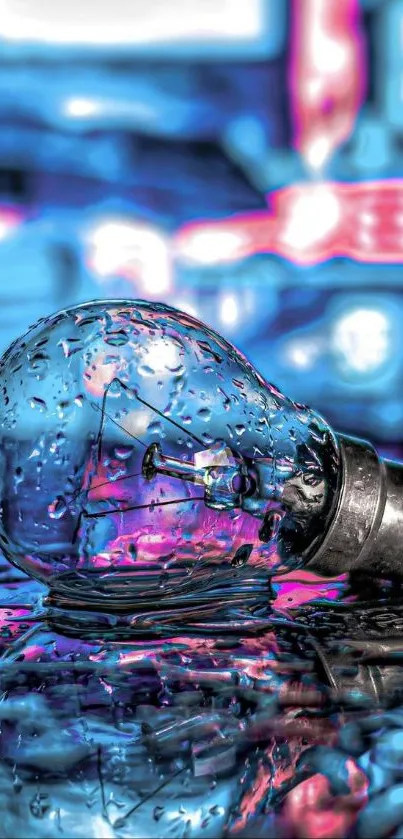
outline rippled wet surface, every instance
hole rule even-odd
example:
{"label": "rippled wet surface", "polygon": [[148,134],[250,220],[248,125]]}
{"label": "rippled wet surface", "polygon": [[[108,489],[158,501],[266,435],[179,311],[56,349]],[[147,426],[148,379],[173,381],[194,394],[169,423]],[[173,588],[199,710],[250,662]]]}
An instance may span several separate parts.
{"label": "rippled wet surface", "polygon": [[60,634],[45,620],[39,585],[26,581],[11,581],[15,573],[4,568],[2,575],[1,645],[0,836],[9,837],[221,837],[364,837],[399,836],[403,819],[403,690],[402,665],[403,597],[386,586],[378,590],[377,603],[359,602],[343,579],[327,581],[295,573],[272,583],[276,597],[265,628],[245,627],[244,633],[185,631],[121,641],[80,640]]}

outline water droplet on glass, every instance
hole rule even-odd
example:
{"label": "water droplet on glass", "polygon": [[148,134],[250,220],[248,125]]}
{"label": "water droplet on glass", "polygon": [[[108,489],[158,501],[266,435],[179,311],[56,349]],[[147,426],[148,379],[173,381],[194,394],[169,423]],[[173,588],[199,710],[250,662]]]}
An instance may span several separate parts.
{"label": "water droplet on glass", "polygon": [[71,412],[73,408],[74,402],[70,402],[69,400],[61,400],[57,405],[57,410],[59,419],[65,419]]}
{"label": "water droplet on glass", "polygon": [[174,366],[171,366],[168,364],[165,365],[165,369],[172,373],[174,373],[176,378],[179,379],[182,377],[185,372],[185,369],[182,363],[180,363]]}
{"label": "water droplet on glass", "polygon": [[15,468],[14,475],[14,486],[16,490],[18,486],[24,479],[24,474],[23,470],[21,466],[19,466]]}
{"label": "water droplet on glass", "polygon": [[60,495],[55,498],[55,500],[49,505],[48,510],[50,518],[58,520],[63,517],[67,510],[67,504],[66,499]]}
{"label": "water droplet on glass", "polygon": [[41,351],[37,351],[31,356],[29,356],[29,364],[27,370],[28,374],[40,380],[44,378],[47,373],[49,368],[50,360],[49,356],[45,353]]}
{"label": "water droplet on glass", "polygon": [[48,794],[44,793],[37,793],[31,800],[29,805],[30,811],[33,817],[40,819],[44,818],[46,814],[50,808],[49,798]]}
{"label": "water droplet on glass", "polygon": [[31,397],[29,400],[29,405],[30,403],[31,408],[39,410],[40,412],[44,412],[48,409],[47,408],[46,402],[42,399],[37,397]]}
{"label": "water droplet on glass", "polygon": [[198,418],[199,417],[204,421],[206,422],[210,420],[212,415],[211,409],[207,408],[202,408],[197,411]]}
{"label": "water droplet on glass", "polygon": [[137,547],[134,543],[130,543],[128,546],[128,552],[131,560],[136,560],[137,558]]}
{"label": "water droplet on glass", "polygon": [[129,337],[127,333],[123,330],[117,330],[117,331],[106,333],[104,340],[107,344],[120,347],[128,343]]}
{"label": "water droplet on glass", "polygon": [[137,369],[140,376],[146,377],[151,377],[155,375],[156,371],[150,366],[145,364],[140,364]]}
{"label": "water droplet on glass", "polygon": [[239,567],[245,565],[248,561],[253,550],[253,544],[244,544],[237,549],[235,554],[230,564],[235,567]]}
{"label": "water droplet on glass", "polygon": [[134,450],[132,446],[116,446],[114,449],[114,455],[118,460],[123,461],[129,459],[132,455]]}
{"label": "water droplet on glass", "polygon": [[71,338],[68,337],[63,339],[58,343],[62,346],[65,357],[68,358],[74,354],[80,351],[82,347],[81,339],[76,337]]}
{"label": "water droplet on glass", "polygon": [[154,434],[161,435],[163,432],[163,427],[161,422],[159,421],[152,421],[148,426],[148,430],[150,434]]}

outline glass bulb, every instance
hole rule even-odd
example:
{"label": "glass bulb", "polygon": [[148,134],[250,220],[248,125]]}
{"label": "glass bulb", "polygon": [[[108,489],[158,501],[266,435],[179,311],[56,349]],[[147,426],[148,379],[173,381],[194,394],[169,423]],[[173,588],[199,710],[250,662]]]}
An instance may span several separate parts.
{"label": "glass bulb", "polygon": [[93,604],[106,610],[164,608],[222,598],[231,590],[240,600],[256,579],[266,581],[275,571],[308,562],[318,551],[332,523],[340,494],[340,449],[334,433],[318,414],[291,401],[265,380],[231,344],[192,317],[165,305],[128,300],[99,301],[83,304],[41,320],[9,348],[0,364],[1,548],[16,566],[47,585],[58,602]]}

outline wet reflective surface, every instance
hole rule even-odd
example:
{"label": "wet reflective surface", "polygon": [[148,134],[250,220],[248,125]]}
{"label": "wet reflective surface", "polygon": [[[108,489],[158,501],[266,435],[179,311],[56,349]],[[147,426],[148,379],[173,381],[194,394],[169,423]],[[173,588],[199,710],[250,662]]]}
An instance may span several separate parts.
{"label": "wet reflective surface", "polygon": [[390,601],[391,585],[380,586],[376,601],[361,601],[344,579],[324,581],[302,572],[273,580],[273,604],[268,608],[266,629],[246,626],[243,632],[204,632],[191,626],[159,636],[155,633],[118,642],[95,637],[82,640],[57,632],[40,586],[28,580],[12,581],[13,573],[4,566],[2,584],[0,684],[2,837],[16,837],[219,837],[234,836],[291,838],[398,836],[402,824],[403,686],[401,623],[403,619],[403,597]]}

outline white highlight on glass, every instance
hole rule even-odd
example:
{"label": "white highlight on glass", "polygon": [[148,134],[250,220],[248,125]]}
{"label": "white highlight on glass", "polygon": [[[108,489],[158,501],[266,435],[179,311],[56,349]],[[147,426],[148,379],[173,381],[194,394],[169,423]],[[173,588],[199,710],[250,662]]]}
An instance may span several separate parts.
{"label": "white highlight on glass", "polygon": [[164,374],[168,375],[181,369],[184,350],[173,340],[167,338],[163,340],[156,340],[147,344],[147,351],[141,353],[141,362],[140,369],[148,370],[150,375],[159,374]]}
{"label": "white highlight on glass", "polygon": [[149,411],[139,409],[129,412],[128,416],[124,416],[120,419],[120,423],[123,430],[132,435],[137,436],[144,434],[147,430],[154,417],[154,415]]}

